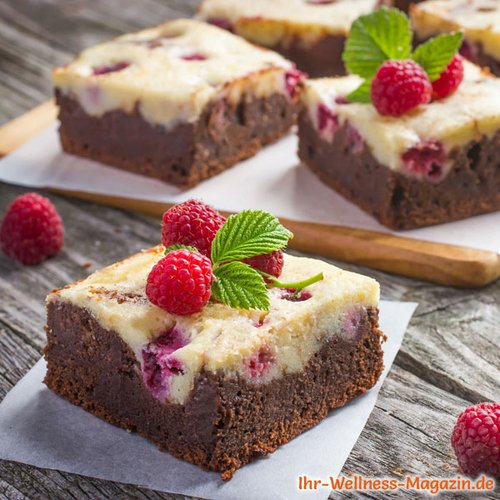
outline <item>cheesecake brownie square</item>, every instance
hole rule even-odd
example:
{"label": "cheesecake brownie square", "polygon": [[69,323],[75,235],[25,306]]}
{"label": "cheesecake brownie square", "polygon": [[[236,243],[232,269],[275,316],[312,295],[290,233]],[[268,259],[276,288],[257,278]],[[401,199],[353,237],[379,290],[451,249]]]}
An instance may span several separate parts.
{"label": "cheesecake brownie square", "polygon": [[172,454],[204,468],[221,472],[224,479],[229,479],[235,470],[257,457],[267,454],[323,420],[330,409],[339,408],[377,383],[383,367],[382,336],[378,326],[379,285],[373,279],[345,271],[317,260],[286,255],[281,279],[288,282],[299,280],[321,270],[325,278],[296,295],[285,289],[272,289],[269,313],[233,309],[221,303],[210,303],[200,312],[190,316],[175,316],[151,304],[145,290],[148,273],[164,255],[164,247],[155,247],[98,272],[84,280],[49,294],[47,303],[48,317],[45,356],[49,368],[44,383],[60,396],[113,424],[138,433]]}
{"label": "cheesecake brownie square", "polygon": [[314,77],[346,74],[342,58],[344,44],[352,22],[361,15],[370,13],[384,3],[379,0],[216,0],[204,0],[199,9],[198,14],[200,18],[229,30],[259,45],[271,48],[296,63],[299,69]]}
{"label": "cheesecake brownie square", "polygon": [[432,0],[415,5],[411,10],[411,17],[417,39],[425,40],[435,35],[459,30],[464,33],[464,40],[461,52],[464,57],[481,66],[489,67],[492,72],[500,76],[500,2],[496,0]]}
{"label": "cheesecake brownie square", "polygon": [[371,104],[349,103],[346,96],[360,85],[361,80],[355,76],[310,80],[304,92],[305,107],[299,119],[299,155],[302,161],[329,186],[389,227],[395,229],[410,229],[457,220],[500,209],[500,79],[466,61],[464,80],[455,93],[447,98],[424,105],[401,117],[381,116]]}
{"label": "cheesecake brownie square", "polygon": [[280,138],[296,120],[298,105],[297,87],[300,83],[301,77],[292,64],[276,53],[255,46],[225,30],[194,20],[180,19],[132,34],[125,35],[84,51],[71,63],[54,71],[53,78],[59,111],[61,143],[64,151],[180,186],[191,186],[226,169],[241,160],[256,154],[261,147]]}

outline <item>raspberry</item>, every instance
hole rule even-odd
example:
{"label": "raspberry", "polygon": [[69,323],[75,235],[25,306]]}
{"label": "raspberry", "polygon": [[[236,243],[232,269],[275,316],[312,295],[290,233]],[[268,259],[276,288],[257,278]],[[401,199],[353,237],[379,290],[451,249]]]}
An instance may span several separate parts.
{"label": "raspberry", "polygon": [[441,142],[437,141],[426,141],[405,151],[402,156],[402,160],[406,170],[415,176],[420,179],[424,178],[428,180],[437,182],[442,178],[443,172],[443,168],[446,158],[446,154]]}
{"label": "raspberry", "polygon": [[200,53],[191,53],[193,54],[188,54],[181,57],[183,60],[190,61],[202,61],[207,59],[208,58],[204,55]]}
{"label": "raspberry", "polygon": [[0,228],[0,242],[2,251],[8,256],[14,258],[21,263],[27,265],[35,265],[56,254],[61,250],[64,240],[64,230],[62,221],[53,204],[46,198],[35,193],[27,193],[15,199],[8,208]]}
{"label": "raspberry", "polygon": [[294,68],[286,72],[285,77],[285,88],[289,95],[292,100],[297,95],[299,87],[300,87],[307,76],[306,74]]}
{"label": "raspberry", "polygon": [[471,476],[477,476],[480,472],[495,477],[500,477],[500,403],[482,403],[466,409],[459,417],[453,431],[451,442],[461,468],[464,473]]}
{"label": "raspberry", "polygon": [[148,276],[146,288],[146,293],[150,302],[172,314],[183,315],[189,315],[201,311],[208,301],[211,294],[212,270],[210,259],[198,253],[182,249],[170,252],[155,265]]}
{"label": "raspberry", "polygon": [[280,249],[269,254],[252,257],[244,260],[243,262],[258,270],[275,277],[278,278],[281,274],[283,268],[284,260],[283,252]]}
{"label": "raspberry", "polygon": [[374,78],[371,85],[371,94],[372,102],[374,106],[380,114],[398,117],[423,104],[429,103],[432,95],[432,86],[428,77],[424,69],[415,62],[411,60],[388,60],[382,64]]}
{"label": "raspberry", "polygon": [[110,73],[115,72],[121,71],[126,68],[130,66],[130,62],[122,61],[113,64],[107,65],[103,65],[94,67],[92,71],[94,76],[99,76]]}
{"label": "raspberry", "polygon": [[143,362],[141,368],[144,382],[156,399],[164,400],[169,392],[169,380],[172,376],[183,373],[183,366],[180,360],[176,358],[174,354],[176,350],[187,344],[179,329],[175,328],[165,333],[150,343],[142,349]]}
{"label": "raspberry", "polygon": [[462,59],[459,55],[455,55],[445,70],[440,76],[439,79],[432,83],[433,93],[433,97],[436,99],[441,99],[449,96],[456,91],[463,80],[464,76],[464,67]]}
{"label": "raspberry", "polygon": [[225,218],[221,216],[218,212],[209,206],[201,202],[194,200],[190,200],[177,205],[168,210],[163,216],[162,237],[162,243],[166,247],[176,244],[181,244],[195,247],[205,256],[210,257],[212,242],[217,232],[225,222]]}
{"label": "raspberry", "polygon": [[259,351],[251,356],[247,363],[248,372],[251,378],[254,379],[263,376],[268,373],[272,366],[275,362],[275,357],[269,347],[264,346],[259,349]]}

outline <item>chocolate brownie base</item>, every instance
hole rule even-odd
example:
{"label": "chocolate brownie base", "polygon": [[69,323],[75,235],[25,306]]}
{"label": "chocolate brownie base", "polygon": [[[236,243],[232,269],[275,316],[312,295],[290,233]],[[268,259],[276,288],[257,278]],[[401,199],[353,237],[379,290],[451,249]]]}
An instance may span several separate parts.
{"label": "chocolate brownie base", "polygon": [[291,101],[284,95],[276,94],[266,98],[243,100],[235,107],[224,100],[210,104],[195,123],[181,123],[170,129],[149,123],[142,118],[137,108],[131,114],[120,111],[110,111],[99,117],[89,116],[77,101],[56,91],[56,101],[59,106],[60,136],[62,147],[66,152],[94,160],[135,173],[156,178],[181,187],[190,187],[229,168],[239,161],[255,155],[263,145],[273,142],[283,136],[296,121],[299,106],[297,100]]}
{"label": "chocolate brownie base", "polygon": [[293,38],[285,44],[281,44],[271,47],[271,49],[281,54],[286,58],[294,62],[298,69],[306,73],[311,77],[321,77],[341,75],[345,75],[346,71],[342,59],[342,55],[346,38],[342,35],[326,35],[311,45],[306,45],[302,39],[298,37]]}
{"label": "chocolate brownie base", "polygon": [[410,6],[413,4],[417,4],[424,0],[394,0],[394,2],[393,6],[407,13],[410,11]]}
{"label": "chocolate brownie base", "polygon": [[349,145],[349,138],[345,128],[340,128],[336,133],[332,142],[326,141],[320,137],[309,116],[309,112],[304,110],[299,119],[299,157],[319,178],[348,200],[353,202],[387,226],[394,229],[410,229],[463,219],[471,216],[500,210],[500,133],[470,143],[452,152],[453,167],[444,180],[436,184],[416,180],[391,170],[378,162],[366,146],[359,152],[353,151]]}
{"label": "chocolate brownie base", "polygon": [[201,467],[221,472],[223,479],[230,479],[235,470],[257,457],[265,455],[321,421],[330,409],[339,407],[371,388],[377,382],[383,367],[381,344],[383,335],[378,328],[378,310],[369,309],[359,322],[358,335],[352,339],[336,337],[326,342],[312,358],[302,372],[286,375],[267,384],[251,384],[240,378],[229,379],[217,374],[201,372],[185,405],[163,404],[153,398],[143,382],[139,365],[133,353],[115,332],[106,330],[85,310],[68,303],[55,302],[48,305],[47,345],[44,352],[48,367],[45,383],[48,387],[64,398],[112,424],[136,432],[157,444],[160,448]]}

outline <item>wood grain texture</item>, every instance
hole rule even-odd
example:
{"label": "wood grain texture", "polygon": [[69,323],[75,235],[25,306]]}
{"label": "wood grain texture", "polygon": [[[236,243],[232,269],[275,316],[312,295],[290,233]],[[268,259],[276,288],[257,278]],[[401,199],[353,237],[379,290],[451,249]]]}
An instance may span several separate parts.
{"label": "wood grain texture", "polygon": [[[381,283],[383,299],[412,300],[420,303],[395,364],[382,389],[376,407],[347,462],[343,472],[398,477],[405,473],[444,476],[456,474],[456,464],[449,443],[449,435],[456,416],[464,407],[479,401],[500,398],[499,362],[500,356],[500,281],[477,290],[449,288],[367,269],[359,266],[340,264],[345,268],[372,276]],[[159,235],[159,219],[50,194],[66,223],[66,246],[59,256],[35,268],[22,267],[0,255],[0,400],[37,360],[44,343],[44,296],[52,289],[85,276],[96,269],[156,243]],[[48,74],[52,65],[64,62],[77,50],[124,31],[131,30],[171,17],[190,14],[197,1],[143,0],[121,0],[118,9],[116,1],[50,0],[4,0],[0,6],[0,121],[5,122],[49,98]],[[154,492],[150,490],[7,462],[0,462],[0,497],[9,499],[56,498],[99,499],[103,498],[178,499],[185,497]],[[0,215],[4,212],[9,202],[25,190],[0,183]],[[331,498],[389,498],[384,494],[334,494]],[[401,493],[390,498],[416,498],[413,493]],[[466,498],[460,495],[446,495],[441,498]],[[492,495],[480,498],[499,498]]]}

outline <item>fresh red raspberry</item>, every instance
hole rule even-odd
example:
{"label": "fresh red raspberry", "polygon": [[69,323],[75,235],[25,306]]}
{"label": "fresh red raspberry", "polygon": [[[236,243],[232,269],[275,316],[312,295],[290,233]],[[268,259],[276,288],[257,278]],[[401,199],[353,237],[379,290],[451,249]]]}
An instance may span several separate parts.
{"label": "fresh red raspberry", "polygon": [[371,94],[372,102],[374,106],[380,114],[398,117],[423,104],[429,103],[432,95],[432,85],[424,69],[415,62],[411,60],[388,60],[382,64],[375,76],[371,85]]}
{"label": "fresh red raspberry", "polygon": [[440,99],[448,97],[457,90],[464,78],[464,68],[463,61],[460,55],[455,55],[443,73],[440,75],[439,79],[432,83],[433,93],[433,97],[436,99]]}
{"label": "fresh red raspberry", "polygon": [[254,268],[277,278],[281,275],[283,267],[284,262],[284,258],[283,253],[280,249],[269,254],[258,256],[252,257],[244,260],[243,262],[249,265]]}
{"label": "fresh red raspberry", "polygon": [[163,217],[162,234],[162,243],[166,247],[176,244],[181,244],[197,248],[199,252],[210,258],[212,242],[217,232],[225,222],[225,218],[211,207],[197,200],[190,200],[173,207],[164,213]]}
{"label": "fresh red raspberry", "polygon": [[477,476],[480,472],[495,477],[500,477],[500,403],[493,403],[483,403],[467,408],[459,417],[453,431],[451,442],[461,468],[464,473],[471,476]]}
{"label": "fresh red raspberry", "polygon": [[56,254],[61,250],[64,240],[64,230],[62,220],[50,200],[35,193],[28,193],[17,197],[8,208],[0,228],[0,242],[2,251],[8,256],[14,258],[21,263],[27,265],[35,265]]}
{"label": "fresh red raspberry", "polygon": [[171,252],[161,259],[152,269],[147,279],[146,294],[150,302],[172,314],[183,315],[189,315],[201,311],[208,301],[211,294],[212,271],[211,262],[208,258],[197,252],[193,252],[185,249],[179,249]]}

